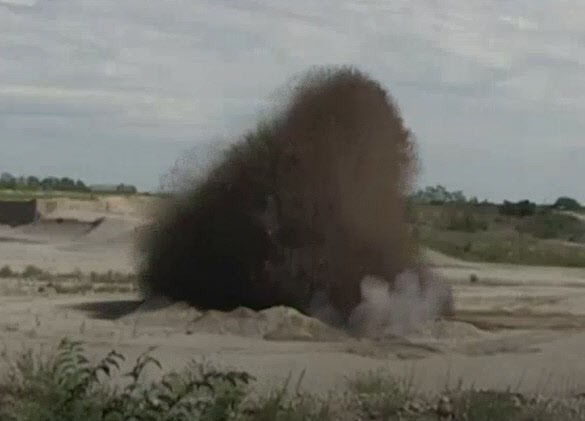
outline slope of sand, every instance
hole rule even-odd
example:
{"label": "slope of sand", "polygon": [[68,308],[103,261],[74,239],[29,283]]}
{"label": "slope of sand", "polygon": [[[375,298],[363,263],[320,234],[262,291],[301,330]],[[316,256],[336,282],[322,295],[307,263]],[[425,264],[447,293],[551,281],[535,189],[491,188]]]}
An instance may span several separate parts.
{"label": "slope of sand", "polygon": [[[480,387],[515,387],[528,392],[543,390],[559,393],[585,388],[585,362],[582,358],[585,341],[585,270],[577,269],[469,263],[427,250],[425,257],[439,274],[443,275],[454,288],[457,311],[453,320],[429,322],[401,337],[386,336],[375,339],[358,339],[289,308],[279,307],[257,312],[241,308],[231,312],[201,311],[180,303],[172,304],[163,300],[143,302],[135,295],[81,295],[43,294],[32,288],[0,297],[0,334],[8,350],[20,350],[22,345],[37,347],[56,344],[63,336],[84,340],[92,355],[100,356],[115,347],[131,360],[151,346],[158,346],[154,353],[167,369],[180,368],[194,358],[247,370],[259,377],[261,385],[280,384],[289,374],[300,375],[305,369],[304,386],[315,391],[326,391],[357,371],[385,368],[399,376],[407,376],[424,390],[431,390],[462,382]],[[89,204],[64,201],[54,206],[39,224],[16,228],[0,227],[0,262],[17,269],[31,263],[52,272],[85,271],[133,271],[133,242],[139,229],[148,219],[128,198],[109,198],[108,201]],[[0,286],[22,283],[17,279],[0,279]],[[469,283],[470,274],[475,274],[479,282]],[[55,223],[57,214],[64,222]]]}
{"label": "slope of sand", "polygon": [[125,272],[133,271],[135,262],[134,241],[139,229],[148,221],[146,211],[140,211],[140,207],[145,199],[117,197],[108,197],[94,200],[57,199],[40,201],[41,219],[33,224],[11,228],[0,224],[0,259],[17,271],[29,264],[51,272],[64,273],[76,270],[102,272],[110,270]]}

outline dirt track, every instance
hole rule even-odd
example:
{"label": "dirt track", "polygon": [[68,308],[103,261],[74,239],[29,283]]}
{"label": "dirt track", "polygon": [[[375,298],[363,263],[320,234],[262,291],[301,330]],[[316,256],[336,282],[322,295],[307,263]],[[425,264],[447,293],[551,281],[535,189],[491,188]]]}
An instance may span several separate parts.
{"label": "dirt track", "polygon": [[[82,295],[40,294],[34,287],[34,280],[28,283],[15,279],[0,279],[0,330],[2,339],[9,350],[20,349],[20,345],[54,344],[65,335],[84,340],[93,355],[101,355],[115,347],[132,359],[150,346],[159,346],[154,352],[167,369],[181,367],[194,357],[248,370],[259,377],[263,386],[281,382],[289,373],[298,376],[305,370],[304,386],[316,391],[325,391],[342,382],[344,378],[354,372],[385,367],[401,376],[411,377],[422,389],[431,390],[462,382],[484,387],[516,387],[529,392],[544,391],[561,394],[585,389],[585,361],[581,358],[585,345],[585,270],[466,263],[428,251],[427,257],[437,271],[449,280],[455,291],[457,310],[455,320],[424,326],[408,338],[388,338],[380,340],[358,340],[345,335],[331,335],[314,321],[287,313],[271,317],[250,312],[201,314],[193,310],[178,306],[146,312],[134,313],[140,304],[139,296],[94,294]],[[41,235],[35,231],[1,229],[0,262],[10,264],[14,268],[34,264],[51,271],[67,272],[78,268],[84,271],[130,270],[132,266],[132,233],[139,220],[135,216],[102,212],[106,219],[101,231],[69,237],[64,234]],[[478,282],[469,283],[471,273],[477,274]]]}

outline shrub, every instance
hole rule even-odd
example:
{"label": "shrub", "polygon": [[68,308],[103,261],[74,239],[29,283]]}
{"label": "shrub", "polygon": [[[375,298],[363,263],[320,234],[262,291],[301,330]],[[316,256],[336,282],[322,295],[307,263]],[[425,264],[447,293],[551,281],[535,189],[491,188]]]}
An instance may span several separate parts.
{"label": "shrub", "polygon": [[9,278],[17,276],[17,273],[13,272],[10,266],[6,265],[5,265],[1,268],[0,269],[0,278]]}
{"label": "shrub", "polygon": [[406,404],[412,397],[409,388],[397,381],[393,376],[388,373],[382,375],[379,373],[369,372],[356,376],[348,382],[348,389],[355,399],[359,412],[363,414],[367,419],[380,419],[385,420],[398,419]]}
{"label": "shrub", "polygon": [[480,230],[484,231],[488,229],[488,222],[473,213],[473,209],[469,207],[463,208],[449,208],[448,215],[447,228],[448,230],[472,233]]}
{"label": "shrub", "polygon": [[581,209],[581,204],[576,200],[572,198],[566,197],[559,197],[556,201],[553,206],[553,208],[572,211],[577,211]]}
{"label": "shrub", "polygon": [[534,215],[536,212],[537,208],[536,204],[527,200],[523,200],[516,203],[506,201],[499,207],[499,211],[502,215],[522,217]]}
{"label": "shrub", "polygon": [[231,420],[242,403],[246,385],[253,379],[247,373],[232,371],[219,371],[193,362],[185,371],[166,374],[159,382],[149,383],[143,380],[143,371],[150,366],[162,367],[148,352],[138,357],[132,369],[123,375],[130,381],[124,388],[111,387],[107,380],[119,370],[125,358],[114,350],[99,362],[92,364],[87,358],[81,343],[64,340],[60,343],[56,356],[42,359],[29,352],[20,356],[3,385],[4,402],[0,406],[0,419],[29,421],[130,420],[154,421],[158,420],[189,421],[194,419],[211,420]]}
{"label": "shrub", "polygon": [[47,274],[46,273],[45,271],[38,267],[33,265],[27,265],[21,275],[25,278],[37,278],[37,279],[42,277]]}

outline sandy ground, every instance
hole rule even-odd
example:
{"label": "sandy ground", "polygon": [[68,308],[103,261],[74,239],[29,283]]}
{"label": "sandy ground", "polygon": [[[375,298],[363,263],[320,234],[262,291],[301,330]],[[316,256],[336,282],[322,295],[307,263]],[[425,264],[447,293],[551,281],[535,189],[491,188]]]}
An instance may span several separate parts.
{"label": "sandy ground", "polygon": [[[304,373],[303,386],[313,391],[324,392],[341,385],[346,377],[361,371],[385,369],[409,380],[423,390],[432,391],[461,383],[480,387],[513,388],[528,392],[562,394],[585,391],[585,359],[581,358],[585,345],[585,270],[578,269],[466,263],[427,250],[426,257],[436,271],[452,284],[456,299],[457,311],[453,320],[428,323],[404,338],[357,339],[289,309],[277,308],[257,313],[242,308],[230,313],[212,312],[201,313],[182,304],[142,303],[136,294],[61,294],[40,290],[34,280],[0,279],[0,337],[9,352],[24,347],[52,347],[64,336],[84,340],[91,354],[98,357],[115,347],[131,360],[150,347],[166,369],[181,368],[193,358],[246,370],[259,378],[261,388],[281,384],[289,374],[296,378]],[[33,264],[53,272],[66,272],[74,270],[104,272],[109,270],[132,271],[134,263],[132,245],[137,231],[144,222],[144,216],[119,199],[116,206],[95,205],[90,209],[80,209],[75,202],[58,204],[46,220],[34,226],[15,228],[0,227],[0,264],[18,268]],[[471,274],[477,275],[477,282],[470,283]],[[64,221],[54,222],[56,214]]]}

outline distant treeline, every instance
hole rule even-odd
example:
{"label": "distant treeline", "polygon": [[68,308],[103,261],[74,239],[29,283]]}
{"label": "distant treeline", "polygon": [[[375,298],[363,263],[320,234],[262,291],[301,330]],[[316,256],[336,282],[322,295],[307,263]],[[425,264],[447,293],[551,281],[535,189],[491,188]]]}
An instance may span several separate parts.
{"label": "distant treeline", "polygon": [[5,172],[0,175],[0,190],[39,191],[81,192],[79,193],[88,192],[105,193],[109,192],[132,193],[136,193],[137,189],[133,186],[124,184],[110,185],[88,186],[81,180],[77,180],[67,177],[49,177],[41,178],[34,176],[21,176],[17,177],[9,173]]}
{"label": "distant treeline", "polygon": [[523,217],[533,215],[540,209],[553,209],[574,211],[578,211],[582,209],[581,205],[577,200],[567,197],[559,197],[553,205],[539,205],[528,200],[523,200],[516,202],[505,201],[501,204],[492,203],[486,200],[480,202],[476,197],[468,198],[464,195],[462,191],[448,191],[444,186],[438,185],[436,186],[430,186],[417,191],[409,197],[413,203],[418,203],[435,205],[452,204],[465,204],[477,206],[497,206],[499,211],[502,215],[517,216]]}
{"label": "distant treeline", "polygon": [[524,200],[517,202],[504,201],[504,203],[499,206],[499,213],[503,215],[523,217],[535,215],[537,212],[542,211],[546,212],[551,209],[557,210],[574,211],[580,211],[582,208],[581,204],[576,200],[568,197],[559,197],[553,205],[538,205],[535,203],[528,200]]}
{"label": "distant treeline", "polygon": [[0,176],[0,189],[5,189],[29,191],[47,190],[60,191],[86,192],[90,191],[89,187],[81,180],[76,180],[66,177],[59,178],[57,177],[53,177],[39,178],[35,176],[24,176],[16,177],[9,173],[2,173]]}
{"label": "distant treeline", "polygon": [[443,204],[454,203],[464,204],[465,203],[477,205],[495,205],[486,200],[480,202],[476,197],[468,198],[464,195],[462,191],[448,191],[443,185],[438,185],[436,186],[429,186],[424,189],[420,189],[410,196],[410,199],[414,202],[418,203],[439,205]]}

